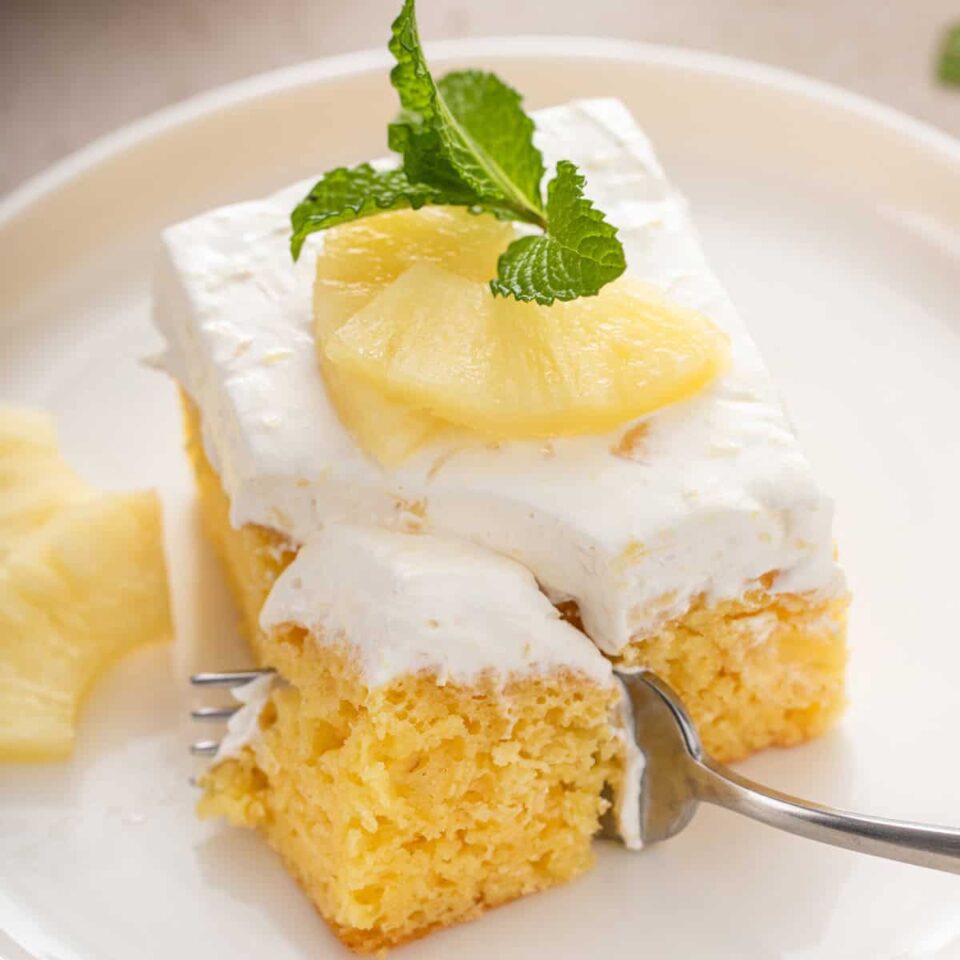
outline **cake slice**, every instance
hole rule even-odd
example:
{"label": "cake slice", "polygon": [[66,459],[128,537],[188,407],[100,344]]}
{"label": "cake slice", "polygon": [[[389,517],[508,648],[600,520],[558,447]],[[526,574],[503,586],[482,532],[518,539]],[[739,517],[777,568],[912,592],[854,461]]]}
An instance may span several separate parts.
{"label": "cake slice", "polygon": [[[391,946],[477,915],[484,909],[573,878],[591,863],[590,843],[608,802],[602,795],[608,786],[623,796],[634,796],[639,768],[622,725],[621,691],[608,662],[585,636],[560,617],[527,570],[515,562],[463,541],[331,523],[304,547],[275,583],[261,615],[261,659],[283,679],[260,678],[239,694],[247,705],[234,717],[213,768],[204,778],[201,812],[260,830],[279,852],[340,939],[362,952]],[[636,836],[637,809],[621,806],[624,835]]]}
{"label": "cake slice", "polygon": [[255,646],[261,648],[256,614],[280,568],[332,518],[398,529],[417,529],[460,538],[517,560],[531,572],[555,602],[616,664],[651,667],[676,689],[693,715],[708,751],[726,761],[770,745],[795,743],[824,731],[842,710],[847,592],[834,556],[831,503],[813,476],[759,353],[729,297],[707,264],[685,202],[665,177],[649,143],[621,102],[606,99],[579,101],[535,113],[537,142],[548,165],[571,158],[586,176],[589,195],[620,230],[629,280],[653,286],[669,301],[706,317],[729,337],[731,356],[728,368],[698,395],[600,434],[470,445],[428,428],[386,466],[362,450],[324,385],[313,331],[329,323],[329,298],[311,308],[315,274],[330,278],[325,234],[312,235],[296,265],[289,257],[289,211],[307,188],[302,183],[265,200],[224,208],[166,230],[157,284],[156,320],[169,341],[169,364],[187,398],[188,433],[213,527],[240,533],[219,537]]}

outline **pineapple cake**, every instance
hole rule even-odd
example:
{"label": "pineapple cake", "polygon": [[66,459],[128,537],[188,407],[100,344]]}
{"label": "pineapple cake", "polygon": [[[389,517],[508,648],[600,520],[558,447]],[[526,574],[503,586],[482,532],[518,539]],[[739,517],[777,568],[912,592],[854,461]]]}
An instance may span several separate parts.
{"label": "pineapple cake", "polygon": [[[237,596],[255,658],[277,673],[240,693],[244,705],[206,776],[200,810],[259,830],[275,846],[340,938],[361,951],[390,946],[576,875],[589,864],[589,839],[612,796],[622,835],[631,840],[640,769],[614,669],[652,669],[679,692],[712,755],[730,761],[771,745],[791,745],[824,731],[842,710],[847,592],[834,555],[831,503],[816,483],[757,348],[706,260],[683,198],[667,180],[647,139],[622,102],[583,99],[525,116],[518,95],[492,75],[467,70],[433,82],[420,51],[408,0],[390,41],[403,111],[389,135],[402,160],[331,171],[320,182],[211,212],[165,230],[157,274],[154,317],[168,344],[167,367],[179,384],[204,517]],[[543,196],[538,186],[546,168],[557,170]]]}
{"label": "pineapple cake", "polygon": [[77,712],[84,695],[98,677],[127,652],[143,644],[167,640],[172,636],[159,502],[155,493],[101,494],[79,479],[58,451],[52,417],[39,411],[0,408],[0,761],[45,761],[65,758],[73,747]]}

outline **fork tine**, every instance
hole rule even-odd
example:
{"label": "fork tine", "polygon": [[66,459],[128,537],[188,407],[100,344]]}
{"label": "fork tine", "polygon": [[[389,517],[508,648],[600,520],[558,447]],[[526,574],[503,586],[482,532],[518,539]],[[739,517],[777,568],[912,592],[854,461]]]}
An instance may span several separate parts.
{"label": "fork tine", "polygon": [[196,708],[191,711],[191,716],[194,720],[205,721],[212,721],[228,719],[241,709],[239,705],[230,707],[204,707]]}
{"label": "fork tine", "polygon": [[190,679],[191,684],[197,686],[216,686],[231,687],[243,685],[262,676],[272,673],[274,671],[253,669],[244,671],[207,672],[193,674]]}
{"label": "fork tine", "polygon": [[[224,687],[231,688],[246,684],[260,677],[272,674],[272,670],[251,669],[240,671],[204,672],[192,675],[190,681],[192,685],[200,687]],[[194,720],[205,721],[226,720],[232,717],[242,707],[238,705],[223,707],[196,707],[191,712],[191,716]],[[212,757],[216,755],[220,745],[218,740],[200,740],[190,744],[190,753],[196,756]]]}

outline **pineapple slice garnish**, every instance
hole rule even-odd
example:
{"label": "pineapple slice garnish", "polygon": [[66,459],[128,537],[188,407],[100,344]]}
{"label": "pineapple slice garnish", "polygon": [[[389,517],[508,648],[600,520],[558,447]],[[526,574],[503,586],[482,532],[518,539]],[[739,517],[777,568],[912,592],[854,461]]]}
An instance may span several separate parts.
{"label": "pineapple slice garnish", "polygon": [[425,412],[385,396],[378,381],[333,365],[326,356],[325,345],[341,326],[416,263],[433,263],[480,282],[496,274],[496,259],[514,237],[513,227],[488,216],[477,216],[456,208],[429,207],[416,211],[390,212],[330,230],[324,236],[323,253],[318,259],[314,296],[315,335],[320,366],[331,402],[344,423],[364,450],[387,467],[396,465],[427,442],[442,437],[452,441],[471,442],[449,424]]}
{"label": "pineapple slice garnish", "polygon": [[544,438],[603,432],[698,393],[726,366],[729,355],[729,338],[706,317],[668,301],[656,288],[625,277],[604,288],[598,296],[545,306],[493,297],[486,282],[496,271],[496,259],[516,233],[512,226],[455,209],[431,208],[387,214],[331,230],[319,259],[315,301],[316,331],[322,369],[335,407],[363,447],[383,461],[396,462],[447,427],[490,440]]}
{"label": "pineapple slice garnish", "polygon": [[495,276],[499,256],[516,235],[513,226],[487,215],[475,215],[455,207],[425,207],[417,211],[407,210],[388,212],[333,228],[325,233],[322,253],[318,258],[316,282],[317,304],[323,303],[324,311],[316,313],[316,320],[323,332],[337,328],[416,263],[427,263],[444,268],[462,277],[482,283]]}
{"label": "pineapple slice garnish", "polygon": [[124,653],[141,644],[168,639],[172,634],[162,539],[160,503],[155,493],[99,494],[81,481],[59,455],[51,418],[34,411],[0,410],[0,761],[36,761],[62,759],[70,753],[74,739],[75,719],[81,700],[96,678]]}

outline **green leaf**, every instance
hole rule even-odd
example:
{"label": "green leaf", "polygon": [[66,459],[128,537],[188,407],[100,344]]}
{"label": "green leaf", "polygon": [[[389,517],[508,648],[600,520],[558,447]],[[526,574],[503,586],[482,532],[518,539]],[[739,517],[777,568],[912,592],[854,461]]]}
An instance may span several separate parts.
{"label": "green leaf", "polygon": [[941,81],[948,84],[960,85],[960,22],[951,28],[947,34],[939,63],[938,74]]}
{"label": "green leaf", "polygon": [[414,0],[405,0],[403,8],[393,25],[389,47],[397,62],[390,76],[401,100],[402,112],[389,129],[389,146],[403,155],[405,171],[411,181],[435,183],[451,190],[457,185],[474,193],[478,203],[511,211],[515,219],[543,225],[543,208],[539,185],[544,172],[542,156],[533,143],[534,122],[523,112],[521,96],[493,74],[472,70],[451,73],[436,84],[426,63],[417,29]]}
{"label": "green leaf", "polygon": [[389,46],[397,62],[390,76],[403,108],[388,130],[389,146],[403,157],[403,168],[381,171],[366,163],[353,168],[337,168],[324,176],[292,213],[291,252],[296,260],[309,233],[381,212],[427,205],[454,205],[507,220],[530,223],[546,231],[544,236],[529,236],[513,242],[499,260],[497,279],[490,282],[493,293],[546,304],[593,294],[625,270],[624,254],[614,229],[583,195],[584,180],[570,161],[560,161],[544,206],[540,185],[545,171],[542,156],[534,144],[534,124],[524,111],[520,95],[493,74],[475,70],[456,71],[435,82],[424,57],[416,21],[415,0],[407,0],[393,24]]}
{"label": "green leaf", "polygon": [[585,179],[571,161],[559,161],[555,178],[549,184],[546,210],[549,227],[545,235],[523,237],[513,242],[498,260],[498,277],[489,284],[495,295],[511,295],[520,300],[549,305],[555,300],[568,301],[579,297],[596,295],[602,287],[622,275],[626,266],[623,248],[617,237],[617,231],[583,194]]}
{"label": "green leaf", "polygon": [[542,155],[533,142],[534,122],[523,110],[521,96],[492,73],[470,70],[447,74],[439,82],[442,103],[455,122],[459,138],[451,137],[449,146],[454,163],[463,178],[468,180],[482,197],[496,199],[496,195],[484,189],[485,177],[509,200],[518,193],[533,211],[542,215],[543,209],[540,186],[545,170]]}
{"label": "green leaf", "polygon": [[328,172],[291,213],[292,236],[291,251],[296,261],[308,234],[345,222],[385,211],[406,208],[417,209],[430,202],[453,202],[442,198],[436,189],[420,184],[411,184],[401,169],[377,170],[367,163],[351,168],[341,167]]}

